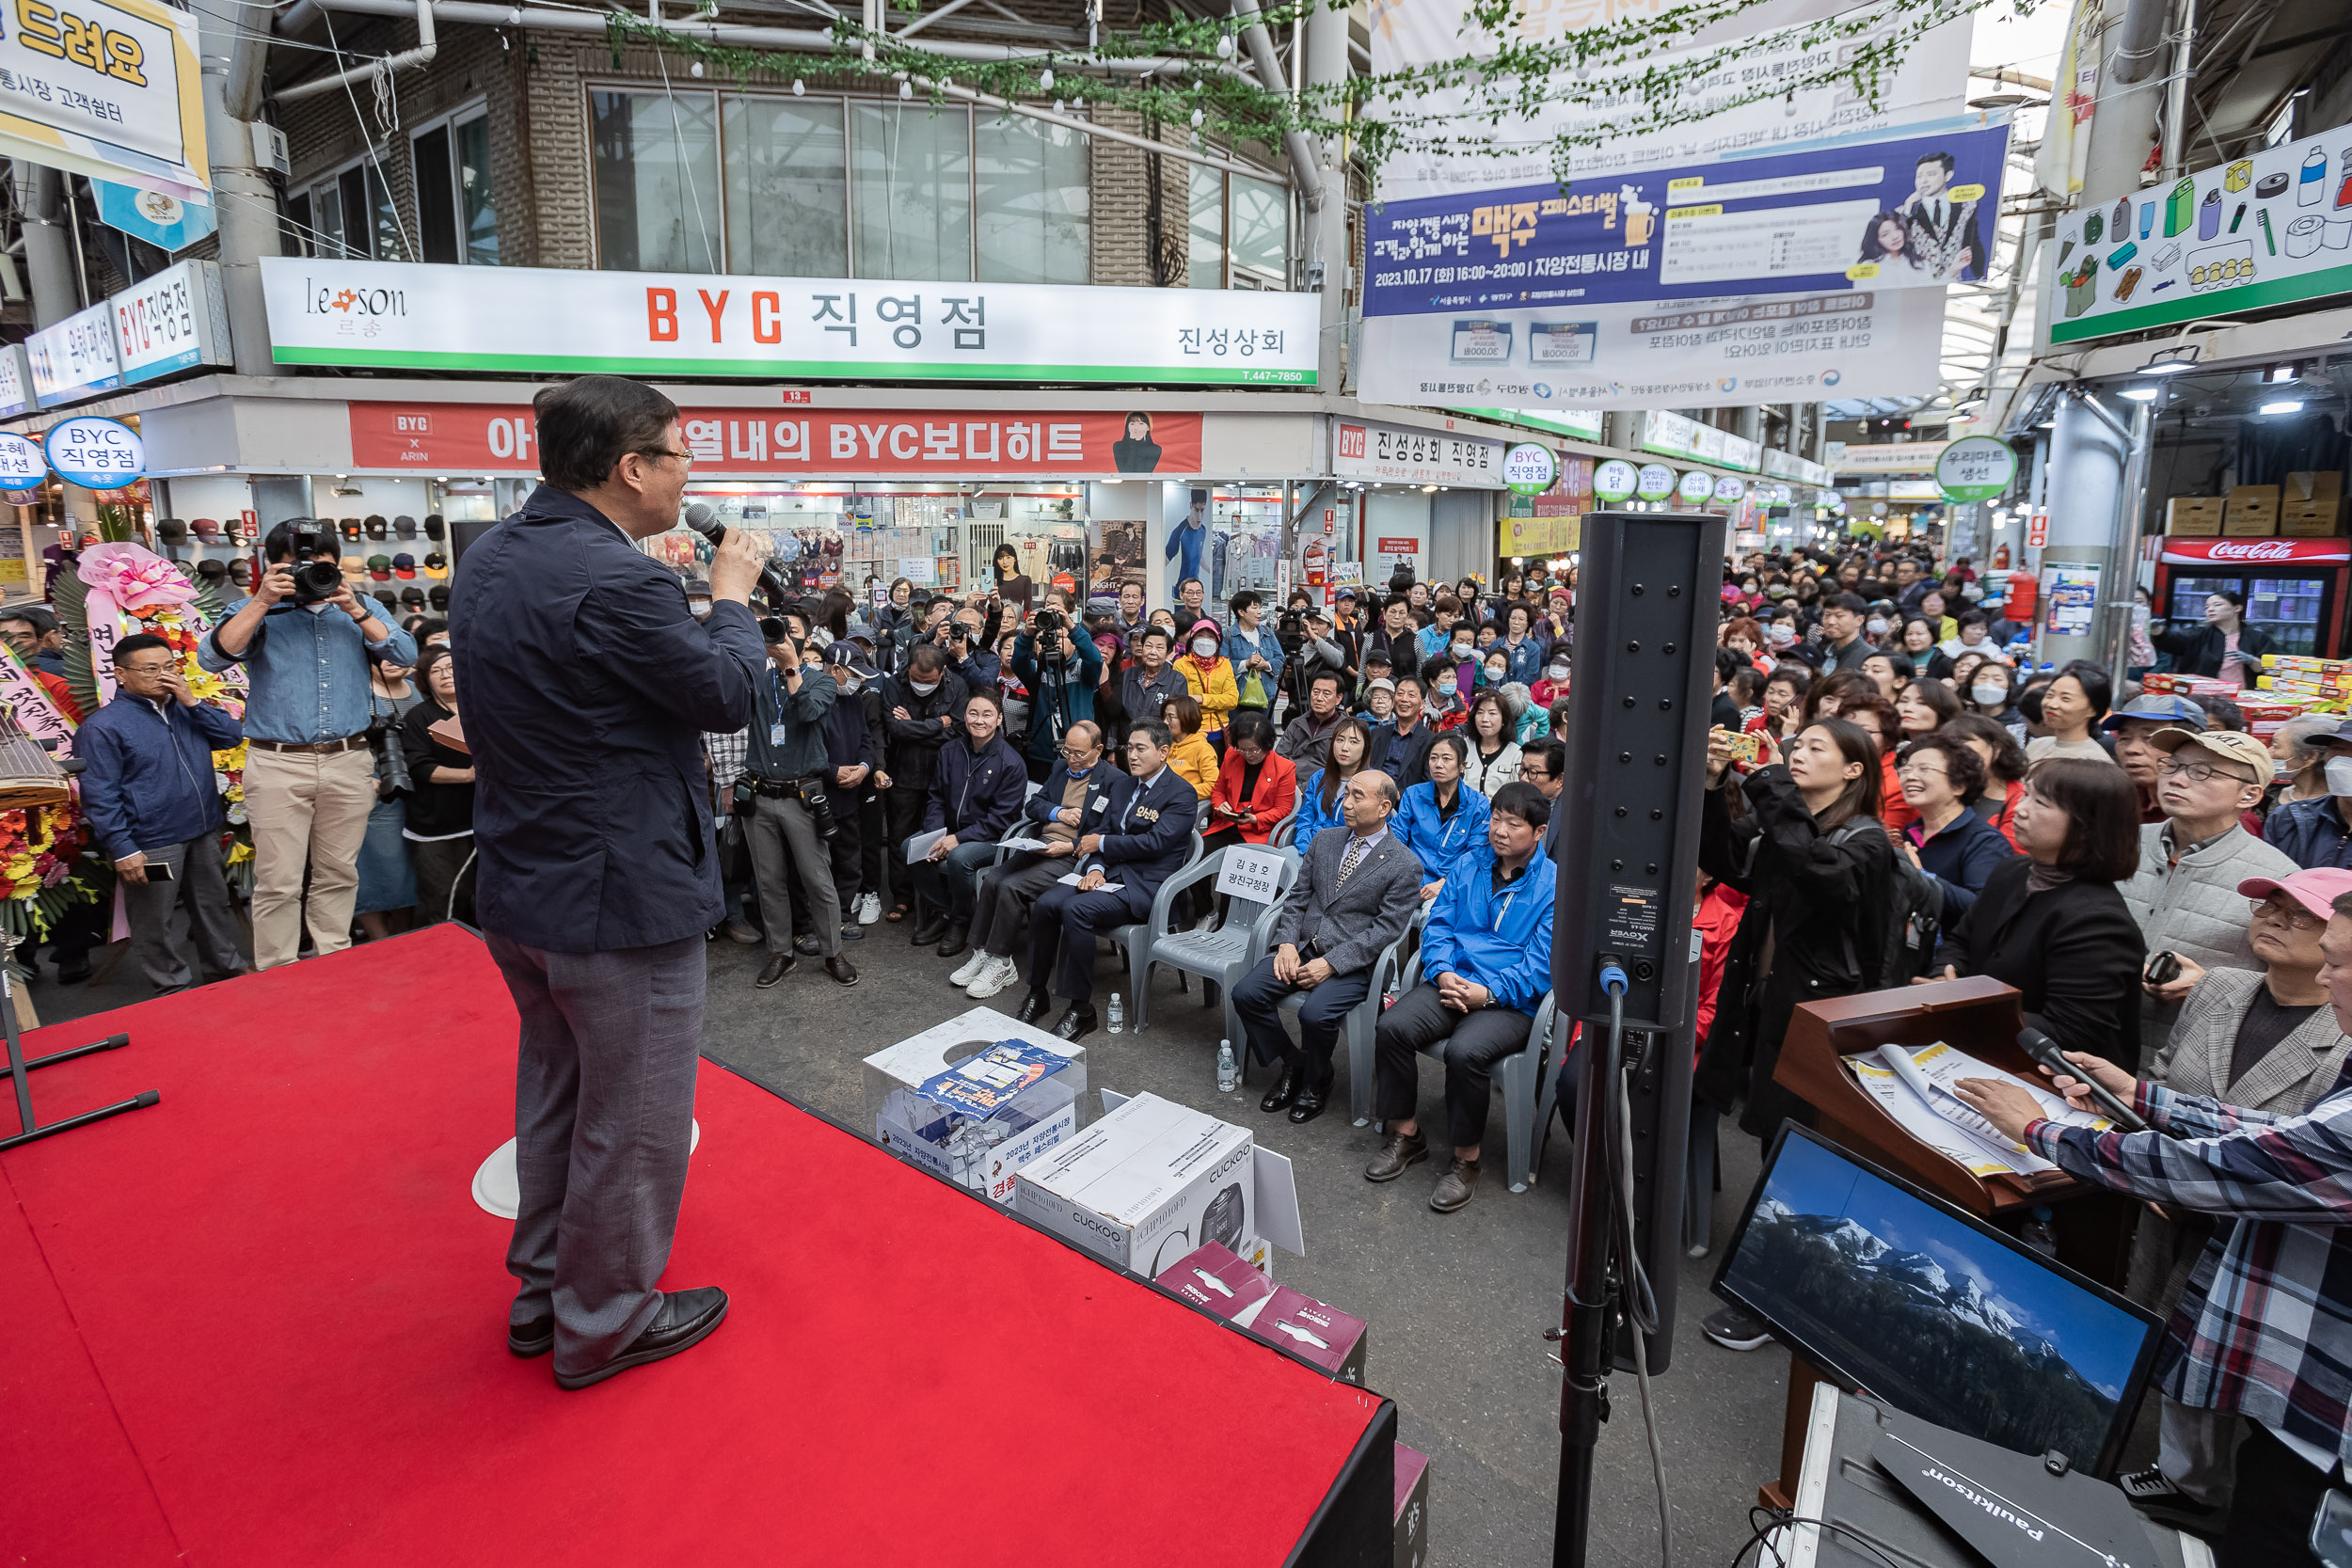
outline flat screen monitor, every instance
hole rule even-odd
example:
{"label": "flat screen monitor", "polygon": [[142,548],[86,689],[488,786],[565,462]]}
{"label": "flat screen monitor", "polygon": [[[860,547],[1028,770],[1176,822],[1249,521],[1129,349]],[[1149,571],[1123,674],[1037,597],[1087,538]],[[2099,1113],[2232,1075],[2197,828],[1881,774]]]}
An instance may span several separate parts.
{"label": "flat screen monitor", "polygon": [[2150,1372],[2163,1325],[2157,1317],[1940,1199],[1791,1123],[1784,1123],[1712,1285],[1716,1294],[1761,1317],[1780,1340],[1835,1380],[1914,1416],[2027,1455],[2061,1451],[2080,1469],[2111,1476]]}

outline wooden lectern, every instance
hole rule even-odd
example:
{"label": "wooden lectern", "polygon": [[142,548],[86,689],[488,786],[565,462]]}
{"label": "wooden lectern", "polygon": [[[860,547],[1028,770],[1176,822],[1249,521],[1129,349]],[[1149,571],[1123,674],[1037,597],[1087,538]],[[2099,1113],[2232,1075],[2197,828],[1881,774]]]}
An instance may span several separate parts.
{"label": "wooden lectern", "polygon": [[[1973,977],[1863,993],[1796,1007],[1774,1069],[1774,1081],[1816,1108],[1815,1130],[1837,1144],[1970,1212],[1997,1222],[2021,1219],[2035,1206],[2049,1206],[2060,1261],[2097,1282],[2121,1290],[2138,1204],[2124,1195],[2090,1186],[2059,1172],[1980,1178],[1911,1136],[1858,1084],[1842,1058],[1869,1054],[1887,1042],[1920,1048],[1941,1040],[2022,1078],[2043,1083],[2037,1066],[2015,1042],[2023,1023],[2018,990],[1992,978]],[[1792,1354],[1780,1478],[1758,1490],[1768,1506],[1791,1508],[1814,1386],[1824,1375]]]}

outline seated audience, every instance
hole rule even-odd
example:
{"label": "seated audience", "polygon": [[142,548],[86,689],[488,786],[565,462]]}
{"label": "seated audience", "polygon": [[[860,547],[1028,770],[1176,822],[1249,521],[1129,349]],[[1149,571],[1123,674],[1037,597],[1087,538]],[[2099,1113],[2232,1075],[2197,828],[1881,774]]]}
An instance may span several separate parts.
{"label": "seated audience", "polygon": [[1399,836],[1422,862],[1428,880],[1422,896],[1436,898],[1447,870],[1462,854],[1474,853],[1485,844],[1490,801],[1463,784],[1462,769],[1470,747],[1459,732],[1438,735],[1427,758],[1428,781],[1405,790],[1395,824]]}
{"label": "seated audience", "polygon": [[1523,753],[1513,734],[1516,726],[1502,692],[1492,690],[1481,692],[1472,702],[1470,721],[1461,733],[1470,741],[1462,776],[1467,786],[1490,800],[1499,789],[1517,779]]}
{"label": "seated audience", "polygon": [[1296,775],[1290,761],[1274,752],[1275,730],[1264,709],[1244,708],[1235,711],[1228,730],[1229,747],[1211,794],[1203,836],[1208,853],[1238,842],[1263,846],[1276,824],[1293,813],[1296,796]]}
{"label": "seated audience", "polygon": [[946,832],[913,867],[915,884],[930,912],[911,939],[917,946],[937,942],[940,958],[956,958],[964,952],[980,870],[993,863],[996,843],[1012,825],[1026,798],[1026,763],[1002,734],[1001,705],[993,689],[971,691],[963,712],[962,732],[939,750],[934,778],[925,810],[923,832]]}
{"label": "seated audience", "polygon": [[1318,832],[1342,821],[1342,795],[1346,779],[1364,769],[1371,742],[1370,733],[1363,721],[1351,716],[1341,721],[1330,732],[1327,766],[1311,776],[1297,794],[1298,819],[1291,841],[1295,847],[1310,845]]}
{"label": "seated audience", "polygon": [[1426,758],[1438,726],[1424,713],[1425,684],[1416,675],[1404,674],[1394,684],[1394,719],[1375,728],[1372,766],[1388,774],[1398,785],[1401,792],[1426,780]]}
{"label": "seated audience", "polygon": [[1168,699],[1161,708],[1161,720],[1175,740],[1167,759],[1178,775],[1193,787],[1199,800],[1205,801],[1215,788],[1221,764],[1213,747],[1200,732],[1201,718],[1200,702],[1188,695]]}

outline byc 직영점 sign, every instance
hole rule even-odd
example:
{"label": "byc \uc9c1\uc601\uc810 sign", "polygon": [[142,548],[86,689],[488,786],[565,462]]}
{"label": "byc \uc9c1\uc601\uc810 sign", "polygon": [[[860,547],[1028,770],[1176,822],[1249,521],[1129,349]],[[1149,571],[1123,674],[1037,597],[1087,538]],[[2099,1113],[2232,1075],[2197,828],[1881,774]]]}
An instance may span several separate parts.
{"label": "byc \uc9c1\uc601\uc810 sign", "polygon": [[1312,386],[1316,380],[1319,296],[1296,293],[765,277],[267,258],[261,261],[275,360],[279,364],[769,379]]}

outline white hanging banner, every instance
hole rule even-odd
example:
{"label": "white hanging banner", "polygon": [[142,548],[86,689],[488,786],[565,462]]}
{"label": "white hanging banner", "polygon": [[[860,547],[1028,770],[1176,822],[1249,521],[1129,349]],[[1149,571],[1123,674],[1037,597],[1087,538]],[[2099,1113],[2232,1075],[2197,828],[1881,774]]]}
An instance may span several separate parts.
{"label": "white hanging banner", "polygon": [[193,13],[150,0],[16,0],[0,30],[0,156],[88,176],[165,189],[183,199],[209,203],[209,174],[199,73],[198,23]]}

